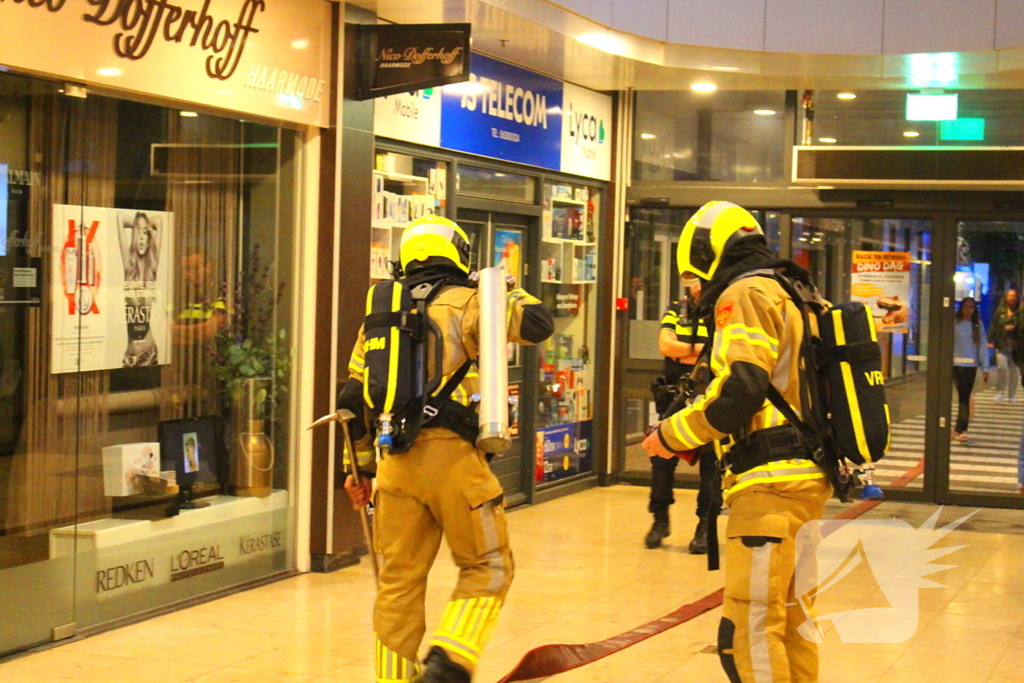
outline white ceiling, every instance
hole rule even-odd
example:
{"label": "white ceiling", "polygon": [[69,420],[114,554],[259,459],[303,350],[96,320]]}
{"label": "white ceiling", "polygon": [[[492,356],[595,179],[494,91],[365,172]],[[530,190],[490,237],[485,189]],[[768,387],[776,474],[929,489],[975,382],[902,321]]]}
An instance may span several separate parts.
{"label": "white ceiling", "polygon": [[355,0],[352,4],[377,12],[379,18],[396,23],[472,22],[474,50],[597,90],[681,90],[699,81],[712,81],[721,89],[756,90],[819,88],[824,89],[899,89],[933,87],[960,89],[1024,87],[1024,47],[931,55],[841,55],[769,52],[680,45],[617,31],[545,0]]}

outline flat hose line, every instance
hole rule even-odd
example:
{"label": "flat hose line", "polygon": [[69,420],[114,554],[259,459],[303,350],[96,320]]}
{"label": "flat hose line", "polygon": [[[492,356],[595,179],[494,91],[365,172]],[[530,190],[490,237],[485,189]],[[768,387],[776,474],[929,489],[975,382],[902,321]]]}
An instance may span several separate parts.
{"label": "flat hose line", "polygon": [[[724,589],[719,589],[696,601],[683,605],[669,613],[623,633],[598,642],[581,644],[551,644],[538,647],[528,652],[511,671],[497,683],[509,683],[543,678],[566,672],[600,660],[675,627],[722,605]],[[855,519],[882,503],[880,499],[859,501],[834,517],[831,522]],[[916,465],[893,481],[888,488],[903,488],[923,473],[924,463],[923,457]],[[826,536],[841,525],[826,522],[822,527],[822,535]]]}

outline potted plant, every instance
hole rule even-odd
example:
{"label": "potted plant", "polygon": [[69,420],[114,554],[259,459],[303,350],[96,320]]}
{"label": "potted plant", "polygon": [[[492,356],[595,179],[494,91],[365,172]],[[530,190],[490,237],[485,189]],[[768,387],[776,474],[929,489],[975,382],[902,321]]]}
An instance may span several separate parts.
{"label": "potted plant", "polygon": [[[274,331],[274,311],[283,294],[285,283],[281,282],[276,289],[271,288],[272,267],[261,265],[258,249],[254,249],[250,274],[245,284],[234,288],[225,322],[214,338],[209,348],[213,373],[218,381],[224,406],[230,417],[227,432],[231,455],[230,491],[236,496],[267,496],[271,493],[274,462],[274,445],[267,433],[268,423],[276,418],[276,411],[287,391],[287,381],[291,360],[285,329]],[[223,282],[221,290],[222,298],[228,300],[228,284]]]}

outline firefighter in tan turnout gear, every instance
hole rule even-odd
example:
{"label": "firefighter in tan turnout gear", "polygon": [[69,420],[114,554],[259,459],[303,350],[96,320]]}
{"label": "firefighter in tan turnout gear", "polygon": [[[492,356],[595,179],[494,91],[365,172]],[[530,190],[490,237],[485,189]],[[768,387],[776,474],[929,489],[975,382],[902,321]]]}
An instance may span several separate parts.
{"label": "firefighter in tan turnout gear", "polygon": [[713,326],[711,365],[714,377],[704,396],[662,422],[643,444],[653,454],[669,458],[713,441],[723,468],[724,499],[730,510],[725,536],[725,594],[717,646],[723,667],[732,683],[814,683],[819,677],[816,645],[797,634],[797,627],[807,619],[794,595],[796,533],[805,522],[819,519],[832,492],[829,476],[812,460],[799,432],[767,398],[775,391],[800,415],[803,408],[800,348],[805,336],[800,310],[775,277],[777,270],[786,268],[789,275],[801,270],[794,263],[779,261],[769,249],[761,228],[749,211],[728,202],[714,201],[703,206],[686,224],[680,236],[677,257],[679,272],[686,281],[707,280],[701,302]]}
{"label": "firefighter in tan turnout gear", "polygon": [[[367,475],[358,487],[350,475],[345,486],[357,509],[374,500],[374,544],[382,561],[373,619],[376,636],[376,678],[378,682],[468,683],[493,628],[514,573],[505,518],[502,487],[490,469],[487,455],[475,448],[479,379],[472,362],[478,357],[480,301],[469,279],[471,245],[462,229],[448,219],[432,216],[414,221],[403,233],[400,251],[401,277],[372,288],[367,301],[367,316],[350,358],[349,377],[338,404],[368,418],[351,422],[361,472],[376,478],[376,491]],[[397,349],[414,316],[396,306],[381,313],[379,304],[397,303],[404,292],[412,292],[413,300],[424,306],[424,344],[405,349],[422,348],[423,356],[410,367],[425,359],[424,394],[416,415],[406,415],[405,424],[420,423],[417,428],[401,433],[402,416],[388,412],[373,417],[409,388],[395,370],[409,359],[384,355],[385,362],[375,365],[374,355]],[[421,665],[418,654],[426,628],[424,605],[427,578],[444,534],[460,572],[457,586],[430,641],[430,652]],[[533,345],[548,338],[553,330],[552,315],[542,303],[522,289],[512,287],[507,294],[507,341]],[[375,432],[394,430],[394,441],[375,464],[372,449]]]}

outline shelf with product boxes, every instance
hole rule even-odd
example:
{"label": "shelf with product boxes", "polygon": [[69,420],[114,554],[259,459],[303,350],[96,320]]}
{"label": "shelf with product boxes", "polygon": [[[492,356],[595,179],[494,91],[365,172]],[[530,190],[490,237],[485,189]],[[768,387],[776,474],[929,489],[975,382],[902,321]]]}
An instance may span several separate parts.
{"label": "shelf with product boxes", "polygon": [[542,350],[540,362],[540,381],[542,397],[538,412],[539,428],[585,421],[591,419],[591,388],[588,381],[589,362],[584,358],[582,353],[573,353],[574,340],[571,335],[563,335],[555,334]]}
{"label": "shelf with product boxes", "polygon": [[600,196],[586,188],[563,185],[547,185],[545,191],[540,256],[541,282],[551,284],[592,284],[596,282],[597,268],[597,247],[595,235],[595,218],[599,209]]}
{"label": "shelf with product boxes", "polygon": [[438,189],[444,189],[446,169],[430,169],[429,177],[410,175],[379,170],[373,171],[373,201],[371,231],[371,254],[370,273],[371,279],[386,279],[392,277],[388,271],[388,261],[397,260],[402,231],[412,222],[427,215],[444,215],[444,193],[438,193]]}

